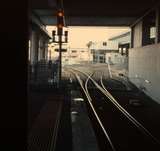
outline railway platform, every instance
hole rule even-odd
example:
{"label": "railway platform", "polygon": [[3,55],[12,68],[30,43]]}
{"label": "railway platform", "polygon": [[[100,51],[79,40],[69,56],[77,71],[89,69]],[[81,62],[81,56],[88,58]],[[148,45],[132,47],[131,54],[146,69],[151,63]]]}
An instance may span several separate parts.
{"label": "railway platform", "polygon": [[72,146],[71,142],[72,138],[71,133],[70,110],[70,96],[66,88],[63,93],[61,90],[55,89],[51,88],[53,89],[45,89],[45,91],[40,89],[35,89],[29,92],[28,117],[28,151],[45,151],[54,150],[58,151],[66,149],[71,151]]}

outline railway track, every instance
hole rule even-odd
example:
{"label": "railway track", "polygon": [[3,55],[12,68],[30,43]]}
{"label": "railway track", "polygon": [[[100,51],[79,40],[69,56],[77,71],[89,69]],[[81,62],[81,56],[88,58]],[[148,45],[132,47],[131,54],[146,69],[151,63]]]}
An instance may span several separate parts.
{"label": "railway track", "polygon": [[[87,102],[88,106],[89,104],[90,110],[94,115],[96,120],[99,125],[99,127],[103,133],[103,140],[99,137],[100,141],[104,141],[105,138],[108,142],[108,144],[106,143],[102,143],[103,147],[101,147],[101,151],[106,149],[115,151],[129,151],[156,150],[159,146],[160,148],[160,142],[139,122],[120,105],[116,100],[109,92],[104,85],[103,80],[103,76],[98,76],[103,74],[99,72],[95,74],[95,72],[93,73],[88,74],[78,70],[72,69],[70,69],[70,70],[79,83],[85,95]],[[100,82],[98,82],[98,79],[94,80],[93,77],[100,77]],[[81,80],[81,76],[83,77]],[[87,86],[90,85],[92,86]]]}

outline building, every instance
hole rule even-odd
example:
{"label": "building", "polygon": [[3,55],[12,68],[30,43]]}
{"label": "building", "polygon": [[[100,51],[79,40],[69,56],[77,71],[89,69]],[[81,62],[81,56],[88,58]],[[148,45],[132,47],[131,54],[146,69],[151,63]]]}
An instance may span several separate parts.
{"label": "building", "polygon": [[89,46],[90,51],[93,55],[93,62],[96,63],[107,63],[110,61],[109,57],[110,59],[110,54],[115,53],[117,54],[118,52],[118,43],[113,41],[107,41],[109,42],[103,41],[99,41],[101,42],[91,42]]}
{"label": "building", "polygon": [[157,5],[157,6],[151,9],[143,16],[133,24],[132,23],[131,30],[131,47],[129,50],[129,79],[138,87],[144,90],[144,92],[155,100],[160,103],[160,95],[159,91],[160,81],[160,6]]}
{"label": "building", "polygon": [[[68,44],[63,44],[62,48],[66,50],[65,52],[62,52],[62,66],[64,65],[81,64],[90,62],[92,59],[92,57],[89,50],[86,48],[72,48],[67,45]],[[48,53],[49,59],[53,62],[57,60],[59,56],[59,52],[57,51],[56,50],[60,47],[56,44],[51,43],[50,45],[49,43],[49,55]]]}
{"label": "building", "polygon": [[87,62],[88,63],[90,59],[90,55],[88,50],[85,48],[72,48],[68,47],[67,50],[67,52],[63,52],[62,55],[62,64],[65,65],[78,64],[82,64]]}
{"label": "building", "polygon": [[29,41],[28,46],[29,44],[28,55],[28,77],[29,83],[35,84],[44,82],[47,83],[49,78],[51,78],[51,70],[49,69],[48,62],[48,44],[51,37],[48,32],[47,33],[46,27],[40,19],[32,12],[30,15],[29,22]]}
{"label": "building", "polygon": [[131,46],[131,33],[129,30],[128,32],[122,33],[118,35],[114,36],[110,38],[109,37],[109,41],[117,42],[118,43],[118,47],[119,53],[117,54],[111,54],[110,59],[110,60],[114,60],[114,63],[117,63],[124,67],[124,71],[125,69],[127,74],[128,72],[128,53],[129,49]]}
{"label": "building", "polygon": [[32,12],[30,16],[29,29],[29,42],[28,59],[31,64],[32,65],[33,65],[39,61],[42,60],[48,60],[48,45],[49,41],[51,38],[51,36],[46,29],[46,27],[40,19],[33,13]]}
{"label": "building", "polygon": [[128,49],[130,48],[131,40],[131,32],[129,31],[124,33],[123,33],[116,36],[110,38],[109,41],[113,41],[118,42],[118,46],[119,52],[120,53],[123,55],[129,56],[128,55]]}

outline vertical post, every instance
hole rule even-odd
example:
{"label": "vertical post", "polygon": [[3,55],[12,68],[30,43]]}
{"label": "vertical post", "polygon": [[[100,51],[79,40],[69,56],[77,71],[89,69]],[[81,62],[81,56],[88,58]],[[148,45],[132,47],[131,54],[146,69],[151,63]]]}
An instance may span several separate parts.
{"label": "vertical post", "polygon": [[62,50],[61,52],[62,48],[62,35],[60,33],[59,38],[59,87],[61,84],[60,85],[61,79],[61,74],[62,70],[61,72],[62,68]]}
{"label": "vertical post", "polygon": [[134,27],[135,29],[134,25],[132,28],[131,26],[131,41],[130,48],[134,48],[134,35],[135,37],[134,32]]}
{"label": "vertical post", "polygon": [[156,8],[156,32],[155,43],[159,43],[160,41],[160,6]]}
{"label": "vertical post", "polygon": [[51,48],[49,51],[49,60],[51,60]]}
{"label": "vertical post", "polygon": [[59,47],[59,65],[58,80],[58,84],[59,88],[61,85],[61,74],[62,70],[61,72],[62,66],[61,67],[62,57],[62,53],[61,55],[62,51],[62,37],[63,33],[64,19],[64,13],[62,9],[59,9],[57,15],[57,33],[58,37],[59,41],[58,39]]}

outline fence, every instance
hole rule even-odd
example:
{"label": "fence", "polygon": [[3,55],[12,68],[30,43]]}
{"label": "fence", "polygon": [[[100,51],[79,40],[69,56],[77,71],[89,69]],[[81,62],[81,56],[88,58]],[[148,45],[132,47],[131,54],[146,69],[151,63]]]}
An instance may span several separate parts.
{"label": "fence", "polygon": [[52,61],[41,60],[34,64],[33,65],[29,64],[28,67],[28,80],[29,84],[38,85],[36,84],[41,85],[56,85],[57,83],[57,72],[58,66],[57,62],[52,63]]}

